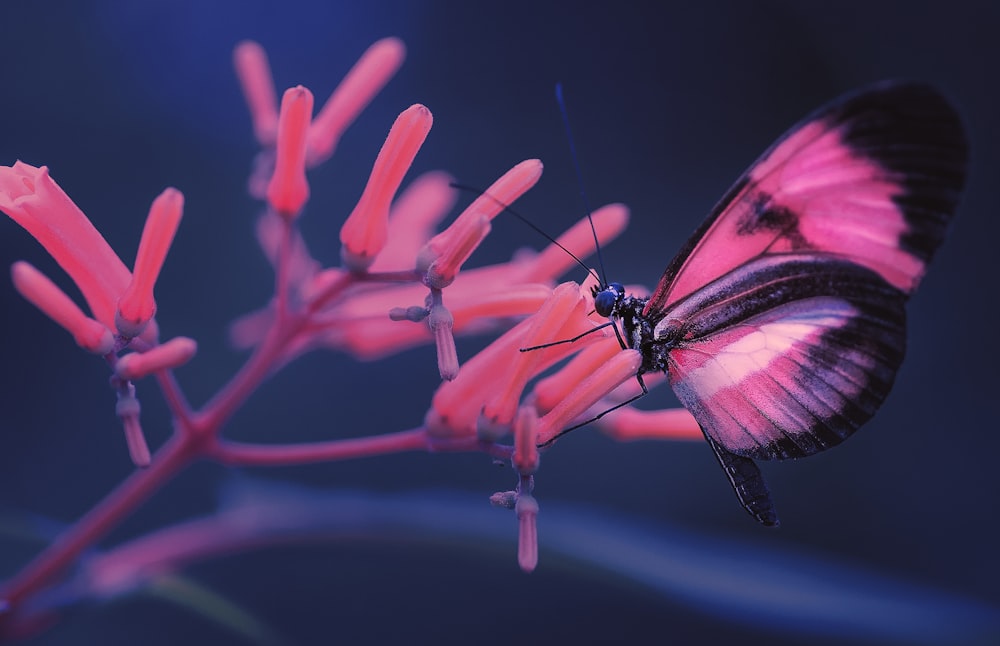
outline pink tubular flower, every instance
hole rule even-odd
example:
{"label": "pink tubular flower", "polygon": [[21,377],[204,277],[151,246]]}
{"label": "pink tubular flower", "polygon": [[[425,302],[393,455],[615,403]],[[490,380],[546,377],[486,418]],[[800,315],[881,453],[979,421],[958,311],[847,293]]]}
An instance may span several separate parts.
{"label": "pink tubular flower", "polygon": [[308,166],[315,166],[332,155],[341,136],[346,129],[396,72],[405,58],[405,46],[398,38],[384,38],[371,45],[344,78],[317,115],[310,128],[308,150]]}
{"label": "pink tubular flower", "polygon": [[538,559],[537,517],[539,509],[536,499],[531,494],[520,494],[517,499],[515,507],[519,527],[518,540],[518,563],[522,571],[530,573],[537,567]]}
{"label": "pink tubular flower", "polygon": [[72,334],[76,342],[84,349],[97,354],[106,354],[112,351],[114,346],[114,339],[110,331],[99,322],[86,316],[64,292],[39,271],[27,262],[21,261],[12,265],[12,277],[14,285],[19,293],[48,316]]}
{"label": "pink tubular flower", "polygon": [[146,342],[155,343],[158,332],[152,317],[155,311],[152,290],[179,221],[183,198],[176,189],[168,189],[155,201],[145,228],[137,257],[137,274],[135,278],[90,221],[51,178],[46,167],[37,168],[17,161],[12,167],[0,167],[0,208],[35,237],[78,286],[96,319],[109,330],[118,330],[128,339],[141,333]]}
{"label": "pink tubular flower", "polygon": [[582,414],[625,380],[633,378],[638,372],[642,357],[637,350],[630,349],[620,351],[591,374],[578,374],[580,379],[576,387],[548,413],[540,419],[538,427],[538,440],[540,445],[546,445],[553,441]]}
{"label": "pink tubular flower", "polygon": [[[394,74],[405,58],[405,46],[396,38],[385,38],[372,45],[348,73],[313,119],[306,123],[304,157],[304,167],[313,168],[331,156],[342,134]],[[257,199],[268,199],[268,187],[274,172],[275,148],[279,135],[279,115],[273,78],[265,51],[258,43],[247,40],[238,44],[234,51],[233,64],[251,115],[255,137],[263,149],[254,162],[255,169],[249,180],[250,194]]]}
{"label": "pink tubular flower", "polygon": [[96,319],[112,330],[116,329],[115,318],[118,300],[132,279],[129,270],[85,215],[50,177],[47,167],[38,168],[17,161],[12,167],[0,166],[0,209],[35,237],[78,286]]}
{"label": "pink tubular flower", "polygon": [[309,188],[305,174],[306,139],[312,114],[313,94],[301,85],[288,89],[283,96],[278,122],[277,132],[275,168],[267,189],[267,199],[273,209],[285,219],[296,218],[309,196]]}
{"label": "pink tubular flower", "polygon": [[538,417],[536,411],[530,406],[524,406],[519,409],[515,425],[514,440],[514,450],[512,461],[513,466],[522,477],[531,476],[537,470],[539,463],[539,454],[537,446],[537,427]]}
{"label": "pink tubular flower", "polygon": [[442,287],[454,280],[459,268],[482,238],[472,245],[466,241],[476,233],[485,236],[489,222],[540,180],[543,169],[542,163],[536,159],[529,159],[518,164],[504,174],[460,214],[449,227],[429,240],[417,256],[417,271],[426,274],[425,282],[432,287]]}
{"label": "pink tubular flower", "polygon": [[533,390],[535,406],[542,412],[546,412],[554,408],[556,404],[566,398],[572,390],[579,382],[582,375],[591,375],[621,350],[615,338],[605,338],[599,343],[593,343],[578,353],[567,365],[557,372],[537,382]]}
{"label": "pink tubular flower", "polygon": [[413,268],[413,261],[421,247],[431,236],[436,225],[449,213],[456,201],[456,192],[450,185],[453,179],[449,174],[439,171],[425,173],[412,181],[395,200],[389,212],[388,238],[384,248],[368,270],[373,271],[404,270]]}
{"label": "pink tubular flower", "polygon": [[116,413],[122,423],[127,445],[131,459],[136,466],[142,468],[148,467],[151,462],[151,455],[139,420],[141,408],[139,401],[135,398],[135,387],[129,384],[118,393],[118,401],[116,405]]}
{"label": "pink tubular flower", "polygon": [[[422,302],[427,289],[417,285],[396,286],[373,293],[349,297],[329,311],[323,330],[322,345],[346,350],[362,359],[376,359],[399,351],[405,348],[427,344],[433,340],[426,325],[409,325],[391,320],[387,314],[404,304]],[[526,316],[536,311],[552,290],[541,284],[514,284],[505,289],[498,289],[490,282],[483,281],[481,291],[455,292],[461,286],[475,287],[477,278],[488,271],[472,270],[461,274],[455,284],[449,288],[449,309],[454,319],[454,330],[456,334],[471,332],[480,329],[492,319],[503,319]]]}
{"label": "pink tubular flower", "polygon": [[[461,378],[441,385],[433,398],[431,408],[424,420],[431,435],[442,437],[459,437],[477,434],[483,439],[495,439],[510,430],[510,422],[522,394],[525,381],[572,353],[599,339],[600,335],[590,335],[573,344],[560,344],[532,352],[520,353],[530,335],[550,333],[552,341],[573,337],[593,328],[579,297],[579,287],[568,282],[549,298],[553,305],[540,307],[536,313],[500,337],[464,364]],[[573,292],[567,301],[565,291]]]}
{"label": "pink tubular flower", "polygon": [[426,271],[424,282],[433,289],[443,289],[452,283],[462,265],[485,238],[491,230],[490,219],[483,214],[474,219],[458,219],[449,229],[439,256],[431,264]]}
{"label": "pink tubular flower", "polygon": [[122,379],[131,381],[141,378],[158,371],[178,367],[188,362],[195,354],[198,346],[194,340],[186,337],[176,337],[143,353],[130,353],[120,358],[115,365],[115,373]]}
{"label": "pink tubular flower", "polygon": [[258,43],[251,41],[243,41],[237,45],[234,51],[234,66],[252,117],[254,132],[259,143],[265,147],[274,146],[277,134],[278,114],[275,87],[265,51]]}
{"label": "pink tubular flower", "polygon": [[688,410],[683,408],[649,411],[639,410],[623,406],[613,414],[598,420],[597,424],[605,434],[618,441],[655,440],[703,440],[704,436],[700,426]]}
{"label": "pink tubular flower", "polygon": [[416,104],[401,113],[394,123],[376,159],[367,185],[355,208],[342,227],[340,237],[343,246],[341,256],[346,267],[355,271],[366,271],[385,245],[388,234],[388,221],[390,205],[405,175],[432,126],[433,118],[426,106]]}
{"label": "pink tubular flower", "polygon": [[137,253],[133,276],[119,301],[116,316],[117,329],[125,336],[131,338],[139,335],[155,314],[155,305],[153,289],[180,222],[183,210],[183,196],[177,189],[168,188],[154,200],[145,224]]}
{"label": "pink tubular flower", "polygon": [[451,313],[441,303],[431,306],[428,317],[428,325],[435,339],[437,349],[439,372],[442,379],[446,381],[451,381],[457,376],[459,369],[459,363],[453,333],[454,319]]}
{"label": "pink tubular flower", "polygon": [[432,436],[442,437],[471,436],[477,433],[477,425],[486,397],[491,396],[496,382],[495,376],[517,353],[523,337],[532,322],[527,319],[502,335],[464,364],[462,378],[442,384],[434,395],[430,409],[425,417],[425,425]]}
{"label": "pink tubular flower", "polygon": [[[480,435],[484,434],[484,429],[491,429],[486,435],[496,437],[509,430],[514,420],[522,393],[529,379],[537,373],[539,363],[545,359],[546,349],[528,352],[518,352],[505,361],[508,368],[503,371],[493,395],[487,398],[483,408],[479,425]],[[551,296],[531,319],[532,323],[521,340],[525,346],[534,346],[561,339],[560,331],[574,314],[582,320],[584,314],[578,286],[574,283],[564,283],[555,289]]]}

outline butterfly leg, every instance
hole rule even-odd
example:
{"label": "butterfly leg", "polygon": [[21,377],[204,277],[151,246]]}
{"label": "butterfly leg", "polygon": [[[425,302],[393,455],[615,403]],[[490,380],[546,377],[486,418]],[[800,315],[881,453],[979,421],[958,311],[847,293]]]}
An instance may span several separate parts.
{"label": "butterfly leg", "polygon": [[[574,342],[590,334],[609,326],[613,325],[612,321],[608,321],[571,338],[565,339],[530,347],[519,348],[519,352],[528,352],[543,349],[550,347]],[[617,326],[615,329],[616,335],[618,334]],[[624,343],[619,338],[620,343]],[[623,344],[622,346],[623,350],[625,347]]]}
{"label": "butterfly leg", "polygon": [[711,446],[719,463],[725,472],[740,502],[746,511],[763,525],[777,527],[779,523],[773,502],[762,474],[757,464],[751,459],[731,453],[706,434],[705,438]]}
{"label": "butterfly leg", "polygon": [[641,392],[628,399],[613,406],[607,409],[595,416],[583,422],[564,429],[545,443],[538,445],[538,448],[545,448],[549,446],[559,438],[571,431],[591,423],[618,409],[630,404],[635,401],[644,396],[649,392],[640,373],[637,373],[636,379],[641,389]]}

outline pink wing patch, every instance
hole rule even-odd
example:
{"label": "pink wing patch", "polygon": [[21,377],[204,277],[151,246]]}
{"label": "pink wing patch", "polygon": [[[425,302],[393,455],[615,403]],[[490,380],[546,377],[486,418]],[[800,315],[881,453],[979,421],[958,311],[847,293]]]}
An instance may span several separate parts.
{"label": "pink wing patch", "polygon": [[690,411],[708,437],[724,450],[746,458],[783,458],[807,456],[840,443],[873,415],[889,392],[905,350],[905,294],[883,280],[876,272],[830,254],[766,254],[722,276],[672,305],[654,329],[651,348],[666,348],[662,365],[678,398]]}
{"label": "pink wing patch", "polygon": [[954,210],[964,177],[966,146],[959,120],[947,102],[929,87],[912,84],[886,84],[849,97],[826,108],[787,133],[744,174],[666,270],[642,314],[652,316],[715,279],[762,255],[809,251],[835,255],[868,268],[907,295],[916,288]]}
{"label": "pink wing patch", "polygon": [[670,353],[668,371],[675,393],[710,437],[731,453],[754,458],[782,458],[807,456],[839,443],[873,414],[888,392],[902,356],[903,327],[884,312],[869,311],[869,304],[830,295],[790,301],[698,339],[683,341]]}

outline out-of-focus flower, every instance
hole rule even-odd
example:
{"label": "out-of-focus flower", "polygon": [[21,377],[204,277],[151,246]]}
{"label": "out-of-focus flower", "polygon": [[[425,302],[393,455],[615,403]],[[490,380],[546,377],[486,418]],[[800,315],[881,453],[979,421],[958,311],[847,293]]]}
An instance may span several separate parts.
{"label": "out-of-focus flower", "polygon": [[309,188],[305,174],[306,141],[313,107],[313,96],[309,90],[301,86],[287,89],[282,100],[277,131],[275,167],[267,189],[267,199],[274,211],[287,220],[295,219],[309,197]]}
{"label": "out-of-focus flower", "polygon": [[72,334],[78,345],[90,352],[103,355],[112,351],[114,347],[114,339],[110,331],[101,323],[85,315],[75,303],[57,286],[36,268],[24,261],[15,262],[11,270],[13,285],[23,297]]}
{"label": "out-of-focus flower", "polygon": [[154,201],[145,225],[137,254],[134,273],[130,272],[85,215],[50,177],[46,167],[37,168],[17,161],[12,167],[0,167],[0,208],[36,238],[78,286],[94,315],[93,319],[86,316],[61,289],[28,263],[18,261],[12,268],[12,278],[16,288],[23,296],[73,335],[77,343],[86,350],[107,356],[112,365],[117,363],[116,353],[129,346],[134,338],[140,338],[139,351],[153,350],[149,359],[128,359],[122,372],[111,379],[118,398],[116,412],[122,423],[131,458],[136,466],[144,467],[150,464],[151,457],[139,420],[140,406],[130,379],[185,362],[193,356],[195,346],[181,341],[158,348],[158,330],[153,317],[156,310],[153,289],[178,226],[183,208],[183,196],[176,189],[168,188]]}
{"label": "out-of-focus flower", "polygon": [[154,315],[156,310],[153,289],[182,217],[184,200],[181,192],[173,188],[168,188],[154,200],[146,221],[136,257],[134,271],[129,284],[119,300],[116,321],[117,329],[125,336],[130,338],[140,335]]}
{"label": "out-of-focus flower", "polygon": [[123,380],[134,381],[159,371],[178,367],[188,362],[195,354],[197,350],[197,343],[192,339],[185,337],[176,337],[143,353],[129,353],[119,359],[115,366],[115,374]]}
{"label": "out-of-focus flower", "polygon": [[[405,46],[397,38],[385,38],[370,46],[333,92],[315,117],[309,122],[305,150],[305,165],[309,168],[317,166],[332,155],[343,133],[392,77],[405,59]],[[265,51],[257,42],[243,41],[235,48],[233,62],[250,111],[255,135],[263,150],[255,162],[255,171],[248,182],[250,195],[266,200],[268,187],[275,165],[274,150],[278,137],[279,115],[274,82]]]}
{"label": "out-of-focus flower", "polygon": [[[181,217],[183,197],[177,189],[168,189],[154,201],[139,247],[134,276],[89,220],[49,175],[47,167],[34,167],[19,161],[12,166],[0,166],[0,209],[35,237],[78,286],[94,316],[107,330],[120,334],[125,342],[138,335],[148,345],[156,345],[158,330],[152,318],[155,311],[153,287]],[[59,317],[22,289],[22,293],[55,320],[77,336],[79,329],[67,319]],[[15,277],[20,276],[20,284],[29,290],[41,282],[28,279],[28,271],[15,269]],[[60,289],[49,282],[45,288],[51,294]]]}
{"label": "out-of-focus flower", "polygon": [[390,37],[377,41],[367,49],[331,94],[314,120],[310,130],[307,156],[308,166],[313,167],[324,161],[333,154],[342,134],[393,76],[404,60],[406,51],[403,41]]}
{"label": "out-of-focus flower", "polygon": [[82,293],[95,317],[110,330],[115,330],[115,315],[119,299],[132,278],[129,270],[89,220],[50,176],[47,166],[35,167],[19,161],[12,166],[0,166],[0,209],[31,234],[69,275]]}
{"label": "out-of-focus flower", "polygon": [[142,429],[140,421],[141,404],[135,396],[135,388],[133,384],[126,382],[120,385],[117,395],[116,412],[122,424],[130,457],[134,465],[141,468],[148,467],[151,462],[151,454]]}
{"label": "out-of-focus flower", "polygon": [[404,177],[430,130],[433,120],[431,113],[425,106],[417,104],[403,111],[396,119],[376,159],[368,182],[356,206],[341,228],[340,237],[342,245],[341,258],[346,268],[353,271],[366,271],[386,244],[390,205]]}
{"label": "out-of-focus flower", "polygon": [[279,114],[274,83],[265,50],[258,43],[251,41],[243,41],[234,48],[233,62],[236,73],[242,87],[252,118],[254,133],[259,144],[264,147],[272,147],[276,140]]}

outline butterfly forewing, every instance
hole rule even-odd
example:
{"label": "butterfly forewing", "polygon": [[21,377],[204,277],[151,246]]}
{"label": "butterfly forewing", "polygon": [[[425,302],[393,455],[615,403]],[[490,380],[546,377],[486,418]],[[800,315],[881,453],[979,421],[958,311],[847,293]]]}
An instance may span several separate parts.
{"label": "butterfly forewing", "polygon": [[721,276],[762,255],[812,251],[839,255],[875,272],[906,295],[914,290],[943,236],[962,187],[967,149],[960,121],[951,106],[934,89],[918,84],[886,83],[846,97],[821,110],[785,134],[739,180],[667,268],[643,313],[649,317]]}

